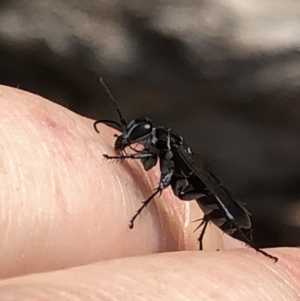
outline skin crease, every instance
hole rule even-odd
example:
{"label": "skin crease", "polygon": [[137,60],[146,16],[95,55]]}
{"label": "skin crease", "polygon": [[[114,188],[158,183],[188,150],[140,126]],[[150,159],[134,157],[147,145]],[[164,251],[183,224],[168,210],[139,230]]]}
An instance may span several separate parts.
{"label": "skin crease", "polygon": [[0,300],[188,300],[300,300],[300,251],[296,248],[268,249],[269,254],[279,257],[278,264],[248,248],[241,249],[244,245],[224,235],[213,226],[209,226],[204,241],[205,252],[199,252],[196,241],[200,230],[194,231],[198,224],[191,221],[201,218],[201,212],[194,202],[183,202],[174,197],[169,189],[153,201],[137,220],[133,230],[128,229],[128,222],[143,200],[147,198],[158,183],[159,170],[145,172],[137,161],[109,162],[102,157],[102,153],[113,154],[114,131],[106,126],[99,126],[100,135],[93,130],[93,120],[85,118],[40,97],[17,89],[0,86],[0,132],[1,138],[0,151],[1,201],[0,254],[1,265],[0,274]]}

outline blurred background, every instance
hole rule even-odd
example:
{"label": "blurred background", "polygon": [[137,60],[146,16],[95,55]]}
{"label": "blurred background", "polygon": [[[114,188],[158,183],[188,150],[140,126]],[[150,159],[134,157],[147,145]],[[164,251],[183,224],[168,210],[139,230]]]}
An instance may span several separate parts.
{"label": "blurred background", "polygon": [[103,77],[117,100],[127,120],[144,115],[152,118],[155,124],[170,127],[183,136],[188,144],[208,161],[213,169],[227,184],[238,198],[246,203],[253,217],[255,242],[260,246],[300,246],[300,130],[300,0],[229,0],[225,1],[219,0],[174,0],[90,1],[34,0],[1,0],[0,8],[0,83],[36,93],[90,118],[117,118],[108,95],[99,83],[99,76]]}

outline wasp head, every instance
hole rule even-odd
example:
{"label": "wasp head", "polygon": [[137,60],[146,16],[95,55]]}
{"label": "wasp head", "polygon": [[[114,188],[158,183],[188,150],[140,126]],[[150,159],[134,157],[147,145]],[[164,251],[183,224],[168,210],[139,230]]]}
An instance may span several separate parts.
{"label": "wasp head", "polygon": [[139,143],[143,144],[144,143],[148,141],[151,136],[153,129],[152,123],[150,119],[146,117],[142,117],[144,118],[139,118],[132,120],[124,130],[122,134],[118,136],[115,142],[114,151],[115,149],[116,154],[121,155],[124,150],[127,147],[131,146],[132,144]]}

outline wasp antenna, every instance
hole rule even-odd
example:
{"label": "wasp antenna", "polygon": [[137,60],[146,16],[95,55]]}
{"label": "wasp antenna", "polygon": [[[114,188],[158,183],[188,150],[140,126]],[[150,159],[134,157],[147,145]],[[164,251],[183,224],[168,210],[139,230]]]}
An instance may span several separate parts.
{"label": "wasp antenna", "polygon": [[100,82],[103,86],[107,92],[112,101],[115,108],[118,114],[121,124],[125,126],[126,128],[127,124],[125,120],[122,115],[120,110],[116,103],[115,99],[112,94],[105,82],[104,83],[103,77],[100,77]]}

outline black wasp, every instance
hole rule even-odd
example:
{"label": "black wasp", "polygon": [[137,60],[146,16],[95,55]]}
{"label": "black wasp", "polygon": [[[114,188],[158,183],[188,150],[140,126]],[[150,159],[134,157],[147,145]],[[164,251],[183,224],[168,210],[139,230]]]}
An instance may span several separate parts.
{"label": "black wasp", "polygon": [[[276,262],[278,259],[257,247],[252,241],[252,233],[250,214],[242,203],[234,199],[231,193],[225,184],[208,169],[201,158],[190,149],[184,142],[182,137],[170,129],[160,126],[154,127],[150,119],[145,117],[134,119],[128,124],[123,117],[110,91],[102,79],[101,82],[108,93],[119,116],[119,122],[111,120],[99,120],[95,121],[94,126],[95,130],[99,133],[97,126],[100,123],[110,124],[116,126],[121,132],[120,136],[116,135],[116,139],[114,147],[117,156],[103,155],[107,159],[140,159],[146,172],[154,167],[159,160],[161,174],[159,184],[152,195],[144,201],[130,221],[129,227],[132,229],[136,218],[151,201],[156,196],[170,185],[174,194],[182,200],[188,201],[195,200],[204,213],[204,216],[199,227],[202,227],[201,233],[199,237],[199,246],[201,251],[203,248],[203,239],[208,223],[211,221],[224,232],[229,235],[244,242],[260,253],[272,259]],[[139,151],[132,147],[133,144],[140,144],[144,148]],[[125,153],[128,147],[135,152],[130,154]]]}

